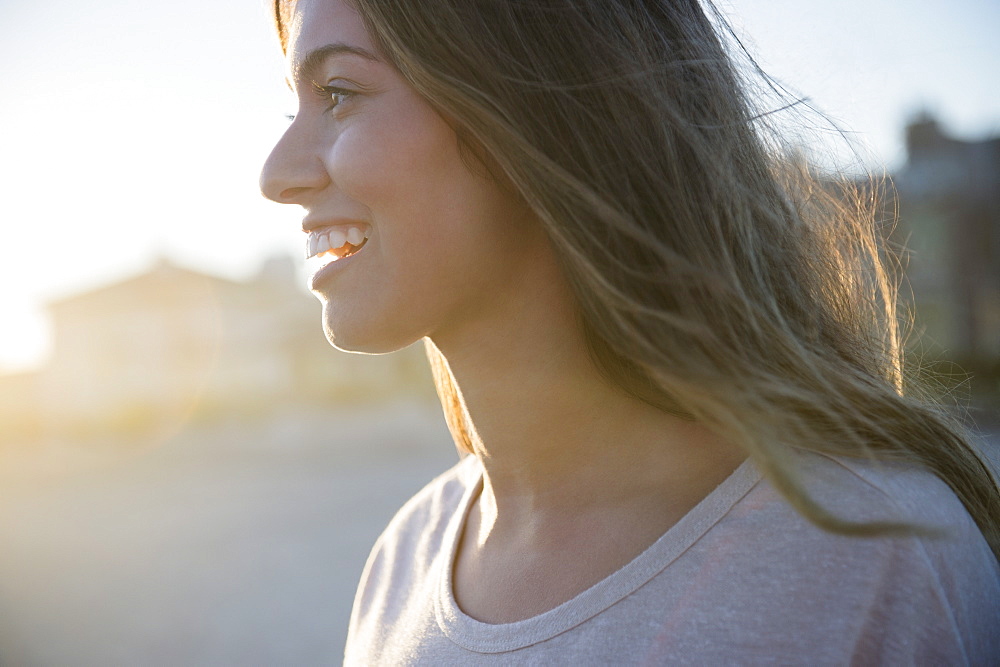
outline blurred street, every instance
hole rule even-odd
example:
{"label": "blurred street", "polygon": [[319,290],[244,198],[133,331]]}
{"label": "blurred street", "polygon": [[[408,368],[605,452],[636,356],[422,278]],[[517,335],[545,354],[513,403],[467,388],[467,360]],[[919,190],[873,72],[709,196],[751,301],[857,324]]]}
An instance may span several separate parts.
{"label": "blurred street", "polygon": [[236,424],[179,435],[156,448],[91,464],[38,483],[47,471],[34,470],[15,479],[10,465],[5,466],[0,493],[0,665],[272,665],[340,664],[354,589],[370,547],[393,513],[419,488],[458,459],[436,404],[416,403],[383,408],[368,407],[355,414],[296,415],[249,434]]}

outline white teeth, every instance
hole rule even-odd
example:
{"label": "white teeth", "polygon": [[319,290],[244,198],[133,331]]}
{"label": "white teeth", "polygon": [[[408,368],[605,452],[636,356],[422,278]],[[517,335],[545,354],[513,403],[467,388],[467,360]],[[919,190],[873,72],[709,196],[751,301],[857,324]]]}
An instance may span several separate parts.
{"label": "white teeth", "polygon": [[[334,260],[348,254],[363,244],[369,238],[371,231],[367,225],[357,226],[346,226],[326,228],[310,232],[306,244],[306,259],[321,256],[331,255]],[[346,248],[344,252],[340,254],[339,250],[349,243],[356,248]]]}
{"label": "white teeth", "polygon": [[329,233],[329,247],[335,250],[341,248],[347,242],[347,236],[343,230],[339,229],[331,229]]}
{"label": "white teeth", "polygon": [[315,254],[321,254],[331,249],[330,241],[326,234],[319,234],[318,237],[316,252]]}

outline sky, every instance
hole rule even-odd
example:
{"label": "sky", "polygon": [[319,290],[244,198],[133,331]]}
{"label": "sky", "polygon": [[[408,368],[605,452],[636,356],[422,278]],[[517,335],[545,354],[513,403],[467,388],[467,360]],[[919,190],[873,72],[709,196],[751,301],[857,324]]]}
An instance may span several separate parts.
{"label": "sky", "polygon": [[[235,279],[250,277],[267,257],[281,253],[301,255],[300,214],[294,209],[265,201],[256,187],[259,168],[295,110],[263,0],[173,0],[161,3],[127,0],[0,0],[0,231],[0,372],[11,372],[42,363],[49,341],[45,304],[140,272],[163,255],[184,266]],[[873,167],[897,168],[904,160],[902,127],[919,109],[930,109],[955,136],[973,140],[1000,133],[1000,4],[992,0],[848,0],[805,3],[800,0],[721,0],[718,4],[766,71],[850,131],[863,147]]]}

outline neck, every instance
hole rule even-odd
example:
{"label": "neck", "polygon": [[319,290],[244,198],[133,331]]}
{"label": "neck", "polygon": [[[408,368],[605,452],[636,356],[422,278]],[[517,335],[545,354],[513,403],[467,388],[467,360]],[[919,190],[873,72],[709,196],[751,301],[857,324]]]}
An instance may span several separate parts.
{"label": "neck", "polygon": [[471,423],[474,452],[484,467],[484,487],[479,506],[481,532],[527,530],[564,523],[566,518],[628,505],[674,507],[667,515],[679,518],[739,465],[744,456],[697,423],[674,417],[630,396],[601,377],[591,362],[568,288],[556,267],[548,276],[525,276],[532,298],[506,299],[499,315],[468,329],[464,336],[432,338],[447,359]]}

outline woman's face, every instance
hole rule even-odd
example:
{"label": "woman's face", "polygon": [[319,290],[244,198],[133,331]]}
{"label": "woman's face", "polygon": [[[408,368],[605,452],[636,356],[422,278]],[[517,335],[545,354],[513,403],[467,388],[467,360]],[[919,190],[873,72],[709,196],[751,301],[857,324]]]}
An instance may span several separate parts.
{"label": "woman's face", "polygon": [[540,226],[534,222],[523,203],[463,161],[456,133],[428,103],[377,53],[356,10],[344,0],[298,0],[289,27],[288,61],[291,84],[298,98],[298,114],[269,157],[261,175],[262,192],[277,202],[301,205],[304,210],[303,227],[314,255],[332,244],[337,250],[313,261],[321,265],[311,278],[311,287],[324,304],[324,325],[329,340],[342,349],[367,352],[392,351],[428,335],[436,340],[471,334],[476,322],[488,322],[493,305],[523,296],[522,264],[534,253],[524,251],[543,242]]}

